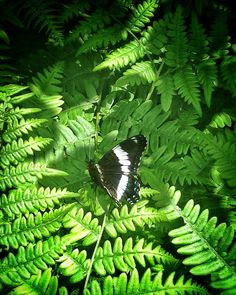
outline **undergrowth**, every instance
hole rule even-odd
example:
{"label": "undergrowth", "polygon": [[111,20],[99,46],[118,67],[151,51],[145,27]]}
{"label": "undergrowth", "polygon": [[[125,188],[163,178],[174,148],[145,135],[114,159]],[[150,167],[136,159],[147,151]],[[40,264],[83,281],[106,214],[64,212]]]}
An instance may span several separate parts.
{"label": "undergrowth", "polygon": [[[234,231],[236,227],[235,207],[236,179],[236,153],[235,120],[236,73],[235,38],[231,25],[235,20],[231,4],[215,1],[179,1],[178,7],[173,0],[163,1],[152,0],[140,1],[63,1],[6,1],[1,1],[0,54],[2,62],[0,76],[0,190],[0,239],[1,249],[0,272],[0,294],[209,294],[236,294],[236,279],[235,266],[236,248]],[[100,158],[117,143],[135,134],[143,134],[148,142],[139,170],[141,184],[141,200],[132,206],[125,204],[117,208],[103,191],[95,186],[89,176],[87,167],[89,160]],[[106,215],[102,237],[93,260],[92,255]],[[111,213],[107,215],[106,208],[110,202],[112,207]],[[87,277],[89,283],[83,288]]]}

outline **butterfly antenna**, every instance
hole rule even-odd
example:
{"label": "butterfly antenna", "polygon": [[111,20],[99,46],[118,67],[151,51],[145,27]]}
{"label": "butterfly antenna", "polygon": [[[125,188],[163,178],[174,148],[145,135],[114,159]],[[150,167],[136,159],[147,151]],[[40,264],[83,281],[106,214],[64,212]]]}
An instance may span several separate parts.
{"label": "butterfly antenna", "polygon": [[85,282],[84,289],[84,291],[87,287],[89,279],[91,274],[92,268],[94,262],[98,247],[99,247],[100,243],[104,230],[107,218],[110,213],[111,203],[110,203],[107,208],[107,214],[105,211],[102,224],[101,229],[99,234],[98,239],[95,246],[91,260],[88,270]]}

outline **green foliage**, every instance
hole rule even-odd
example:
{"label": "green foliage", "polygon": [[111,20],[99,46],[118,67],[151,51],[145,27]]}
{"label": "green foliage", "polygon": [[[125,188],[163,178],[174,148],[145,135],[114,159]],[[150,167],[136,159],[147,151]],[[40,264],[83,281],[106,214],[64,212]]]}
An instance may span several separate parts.
{"label": "green foliage", "polygon": [[13,295],[16,294],[32,294],[36,295],[38,294],[53,295],[57,293],[58,284],[58,280],[56,276],[52,276],[51,270],[50,269],[46,269],[43,273],[40,272],[36,275],[32,275],[30,279],[26,280],[23,284],[17,287],[11,292],[9,294]]}
{"label": "green foliage", "polygon": [[147,294],[153,293],[160,294],[184,294],[183,288],[189,294],[207,294],[206,290],[195,283],[192,283],[191,279],[184,282],[184,276],[182,276],[174,283],[174,279],[175,273],[171,273],[165,281],[163,281],[163,273],[159,272],[154,278],[151,278],[151,270],[147,269],[143,276],[140,278],[137,270],[136,269],[132,272],[129,281],[126,274],[122,274],[117,278],[112,278],[110,275],[106,278],[103,284],[103,288],[101,288],[98,282],[94,280],[91,284],[91,291],[87,290],[83,293],[87,295],[98,294],[125,294],[134,294],[134,292],[138,293]]}
{"label": "green foliage", "polygon": [[[235,22],[232,4],[213,1],[189,1],[183,5],[174,1],[136,0],[122,1],[75,1],[60,3],[56,1],[4,1],[0,3],[3,20],[0,30],[0,84],[0,242],[1,248],[0,271],[0,293],[9,294],[189,294],[232,294],[236,292],[235,256],[236,203],[235,198],[236,186],[235,93],[235,54],[234,33],[229,25]],[[88,161],[97,161],[118,142],[137,134],[143,134],[148,141],[138,172],[141,185],[141,200],[132,206],[125,202],[118,208],[100,188],[96,188],[88,173]]]}

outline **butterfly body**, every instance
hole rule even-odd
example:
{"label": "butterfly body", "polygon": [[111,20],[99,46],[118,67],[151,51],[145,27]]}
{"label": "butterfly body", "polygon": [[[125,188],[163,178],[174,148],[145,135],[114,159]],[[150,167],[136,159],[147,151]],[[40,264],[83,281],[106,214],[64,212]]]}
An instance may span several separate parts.
{"label": "butterfly body", "polygon": [[119,204],[123,198],[126,198],[129,203],[134,203],[138,200],[139,196],[139,189],[140,187],[137,175],[137,170],[139,166],[141,156],[146,146],[146,138],[142,135],[138,135],[127,139],[116,146],[108,152],[101,158],[97,164],[94,164],[94,162],[89,162],[89,171],[91,176],[95,182],[105,189],[110,196]]}

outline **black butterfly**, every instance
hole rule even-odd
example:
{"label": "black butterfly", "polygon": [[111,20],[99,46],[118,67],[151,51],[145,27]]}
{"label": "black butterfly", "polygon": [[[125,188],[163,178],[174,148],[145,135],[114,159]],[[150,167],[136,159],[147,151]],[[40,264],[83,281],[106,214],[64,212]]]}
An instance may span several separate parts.
{"label": "black butterfly", "polygon": [[137,170],[139,166],[140,162],[141,156],[146,146],[146,138],[142,135],[136,135],[122,142],[109,151],[99,160],[98,164],[94,164],[94,162],[89,162],[89,172],[93,180],[107,191],[108,194],[119,204],[122,199],[126,198],[128,202],[132,204],[136,202],[139,198],[139,191],[140,187],[137,175]]}

